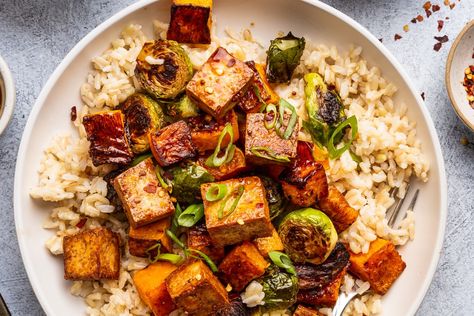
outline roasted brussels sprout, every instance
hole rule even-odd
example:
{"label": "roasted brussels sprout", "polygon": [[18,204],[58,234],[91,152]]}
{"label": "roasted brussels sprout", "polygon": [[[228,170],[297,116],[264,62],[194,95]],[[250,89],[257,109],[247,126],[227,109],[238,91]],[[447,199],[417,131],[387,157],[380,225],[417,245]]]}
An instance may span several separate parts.
{"label": "roasted brussels sprout", "polygon": [[278,231],[284,245],[286,253],[296,263],[302,263],[306,262],[314,264],[319,264],[325,261],[334,248],[338,239],[337,233],[330,219],[325,214],[318,210],[311,208],[307,208],[294,211],[286,215],[284,219],[280,223]]}
{"label": "roasted brussels sprout", "polygon": [[265,304],[259,308],[264,311],[269,311],[277,309],[285,309],[293,305],[296,301],[298,290],[298,280],[296,276],[282,270],[275,265],[271,265],[267,270],[267,273],[256,281],[262,285],[265,295],[263,300]]}
{"label": "roasted brussels sprout", "polygon": [[188,162],[182,166],[178,166],[170,169],[167,173],[171,174],[172,182],[172,196],[180,203],[187,204],[191,204],[200,198],[201,195],[200,190],[201,183],[202,184],[214,181],[214,177],[204,168],[193,162]]}
{"label": "roasted brussels sprout", "polygon": [[270,211],[270,215],[271,221],[277,217],[282,213],[285,208],[287,201],[283,194],[282,188],[280,184],[269,177],[265,176],[259,175],[260,179],[261,179],[266,190],[266,196],[269,206]]}
{"label": "roasted brussels sprout", "polygon": [[177,100],[169,102],[164,103],[164,107],[167,115],[174,121],[195,117],[199,115],[199,109],[195,103],[191,101],[191,100],[185,93]]}
{"label": "roasted brussels sprout", "polygon": [[164,124],[164,115],[162,110],[158,103],[148,96],[140,93],[135,93],[126,99],[126,101],[122,104],[121,109],[124,114],[125,122],[125,131],[128,136],[132,150],[136,155],[147,151],[150,147],[148,139],[148,136],[153,130],[162,128]]}
{"label": "roasted brussels sprout", "polygon": [[187,55],[183,49],[177,42],[169,40],[156,40],[145,43],[137,58],[137,65],[135,71],[136,76],[144,89],[151,95],[158,99],[173,99],[183,92],[188,81],[192,78],[193,72],[192,65]]}
{"label": "roasted brussels sprout", "polygon": [[286,36],[277,38],[271,41],[270,46],[267,52],[267,74],[269,82],[278,83],[282,83],[289,82],[295,69],[299,63],[305,47],[305,39],[302,37],[300,38],[293,36],[290,31]]}

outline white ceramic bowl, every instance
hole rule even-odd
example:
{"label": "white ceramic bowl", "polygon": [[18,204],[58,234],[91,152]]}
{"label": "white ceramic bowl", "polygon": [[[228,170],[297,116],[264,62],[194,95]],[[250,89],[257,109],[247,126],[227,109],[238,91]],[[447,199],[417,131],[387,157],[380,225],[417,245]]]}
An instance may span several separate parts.
{"label": "white ceramic bowl", "polygon": [[453,107],[458,115],[465,124],[467,126],[474,131],[474,110],[470,105],[467,99],[467,94],[462,83],[464,79],[465,69],[470,65],[474,65],[474,20],[472,20],[460,32],[453,43],[448,56],[446,66],[445,81],[449,97]]}
{"label": "white ceramic bowl", "polygon": [[0,136],[6,128],[11,118],[13,110],[15,103],[15,91],[13,79],[10,71],[7,65],[0,55]]}
{"label": "white ceramic bowl", "polygon": [[[443,239],[446,216],[446,182],[443,160],[435,128],[418,92],[411,83],[399,64],[381,43],[365,29],[353,20],[336,10],[316,0],[297,1],[293,0],[239,0],[217,0],[214,11],[218,34],[223,35],[225,26],[238,31],[254,22],[253,35],[267,43],[279,31],[289,31],[329,45],[335,45],[341,50],[347,50],[351,43],[362,46],[364,57],[382,69],[384,76],[396,85],[399,90],[395,98],[395,105],[403,101],[410,105],[408,112],[410,118],[417,122],[418,136],[431,165],[430,180],[426,184],[414,183],[415,188],[421,189],[415,213],[417,223],[415,240],[400,249],[408,267],[383,299],[384,316],[414,315],[427,290],[437,265]],[[52,205],[31,199],[28,190],[37,184],[37,171],[43,150],[57,133],[73,131],[69,118],[70,106],[81,104],[79,90],[86,77],[91,58],[99,54],[108,47],[109,43],[118,36],[122,28],[131,23],[141,23],[147,35],[152,37],[152,19],[169,20],[170,1],[159,1],[143,0],[132,5],[114,16],[99,26],[78,43],[57,68],[41,92],[28,120],[19,150],[15,176],[14,201],[16,228],[23,260],[33,288],[47,315],[83,315],[85,310],[83,300],[69,294],[71,282],[63,280],[63,258],[52,256],[44,246],[44,242],[51,236],[51,232],[40,228]]]}

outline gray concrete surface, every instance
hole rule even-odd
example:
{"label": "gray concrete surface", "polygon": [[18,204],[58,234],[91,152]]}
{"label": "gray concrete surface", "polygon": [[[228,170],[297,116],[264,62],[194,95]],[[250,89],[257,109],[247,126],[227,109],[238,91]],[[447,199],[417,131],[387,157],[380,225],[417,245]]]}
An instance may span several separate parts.
{"label": "gray concrete surface", "polygon": [[[473,202],[474,136],[459,120],[450,106],[444,85],[444,72],[446,56],[454,37],[471,18],[474,11],[474,0],[461,0],[452,11],[443,5],[441,0],[431,1],[440,4],[441,10],[427,20],[422,7],[424,0],[326,0],[326,2],[357,20],[379,38],[401,62],[420,91],[425,93],[427,106],[438,130],[447,169],[449,193],[449,213],[443,250],[435,277],[417,315],[474,315],[474,257],[469,247],[474,243]],[[94,1],[78,0],[71,1],[57,0],[0,0],[0,53],[9,64],[15,78],[17,90],[17,104],[11,124],[0,139],[0,292],[4,297],[13,315],[43,315],[42,310],[30,286],[21,259],[14,229],[12,198],[15,160],[23,129],[32,106],[44,83],[68,51],[85,35],[105,19],[135,1],[131,0],[98,0]],[[436,53],[432,48],[435,43],[433,35],[449,35],[449,41]],[[426,18],[423,23],[412,24],[409,20],[421,13]],[[436,30],[437,20],[449,17],[440,33]],[[460,144],[461,137],[465,137],[473,143],[466,146]],[[393,38],[395,33],[402,35],[402,39],[396,42]],[[402,29],[405,24],[409,24],[410,30],[407,34]]]}

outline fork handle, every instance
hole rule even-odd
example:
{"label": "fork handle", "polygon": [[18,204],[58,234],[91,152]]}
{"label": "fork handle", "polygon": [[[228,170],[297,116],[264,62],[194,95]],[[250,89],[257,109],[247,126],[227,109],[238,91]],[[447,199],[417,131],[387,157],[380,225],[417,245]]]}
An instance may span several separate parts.
{"label": "fork handle", "polygon": [[343,313],[346,307],[353,298],[358,295],[358,293],[354,291],[347,294],[342,292],[341,292],[337,301],[333,308],[332,315],[333,316],[342,316]]}

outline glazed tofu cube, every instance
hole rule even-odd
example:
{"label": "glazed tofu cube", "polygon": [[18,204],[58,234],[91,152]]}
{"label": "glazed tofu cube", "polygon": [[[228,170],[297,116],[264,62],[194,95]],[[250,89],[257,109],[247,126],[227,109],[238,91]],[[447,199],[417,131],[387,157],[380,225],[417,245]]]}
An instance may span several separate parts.
{"label": "glazed tofu cube", "polygon": [[199,44],[211,44],[211,36],[212,18],[211,14],[212,6],[212,0],[173,0],[170,23],[167,33],[167,40],[174,40],[180,43]]}
{"label": "glazed tofu cube", "polygon": [[151,158],[149,158],[128,169],[115,178],[114,183],[114,187],[122,203],[130,225],[135,228],[146,225],[174,214],[174,207],[168,192],[160,186],[154,170],[154,166]]}
{"label": "glazed tofu cube", "polygon": [[227,308],[230,304],[227,292],[217,278],[208,267],[200,260],[190,261],[182,265],[167,277],[166,283],[169,294],[177,306],[185,311],[189,314],[202,316],[213,315],[220,309]]}
{"label": "glazed tofu cube", "polygon": [[334,225],[338,233],[340,233],[345,230],[356,220],[358,216],[358,212],[348,204],[345,198],[339,191],[337,188],[331,185],[328,190],[328,195],[319,200],[319,205],[322,211],[330,218]]}
{"label": "glazed tofu cube", "polygon": [[219,266],[219,270],[222,274],[222,278],[232,286],[233,290],[238,291],[238,292],[244,289],[248,283],[264,274],[266,268],[270,265],[263,257],[258,250],[255,245],[250,242],[243,242],[241,245],[237,246],[227,255]]}
{"label": "glazed tofu cube", "polygon": [[194,145],[191,138],[191,131],[185,121],[179,121],[169,125],[155,132],[150,134],[150,146],[154,157],[160,166],[165,167],[195,156],[196,152]]}
{"label": "glazed tofu cube", "polygon": [[320,312],[314,309],[306,307],[302,305],[298,305],[298,306],[295,311],[294,310],[293,316],[324,316]]}
{"label": "glazed tofu cube", "polygon": [[[201,193],[204,203],[204,210],[207,229],[213,241],[217,245],[222,246],[240,243],[240,242],[261,237],[268,237],[272,235],[272,225],[270,221],[269,210],[264,187],[259,177],[254,176],[250,177],[217,182],[227,187],[227,194],[223,199],[212,202],[205,199],[207,191],[212,187],[213,183],[208,183],[201,185]],[[219,211],[222,207],[221,203],[225,203],[222,209],[222,218]],[[229,212],[232,207],[235,203],[235,208]]]}
{"label": "glazed tofu cube", "polygon": [[267,80],[266,75],[265,65],[257,64],[252,61],[247,61],[245,64],[254,71],[254,82],[252,86],[244,93],[238,104],[243,111],[247,113],[254,113],[259,112],[261,108],[267,104],[277,104],[279,97],[272,89],[269,84]]}
{"label": "glazed tofu cube", "polygon": [[350,257],[350,262],[349,271],[361,279],[369,282],[373,291],[381,295],[384,295],[407,266],[395,248],[392,242],[378,238],[370,244],[369,251],[365,254],[361,253],[355,254],[351,252]]}
{"label": "glazed tofu cube", "polygon": [[90,144],[89,153],[95,166],[109,163],[112,164],[127,164],[131,162],[133,158],[133,154],[130,147],[128,140],[125,133],[124,122],[124,116],[120,110],[103,112],[87,115],[83,118],[83,124]]}
{"label": "glazed tofu cube", "polygon": [[[246,159],[250,162],[257,165],[280,164],[288,164],[290,160],[296,158],[297,150],[297,136],[299,132],[299,123],[297,122],[292,133],[288,139],[281,138],[274,129],[267,129],[264,124],[265,114],[261,113],[252,113],[247,114],[246,123],[245,150]],[[285,114],[284,119],[285,127],[288,123],[291,115]]]}
{"label": "glazed tofu cube", "polygon": [[279,237],[278,233],[274,227],[272,225],[272,235],[269,237],[264,237],[255,239],[253,242],[259,251],[264,257],[268,257],[268,253],[272,251],[283,251],[284,247],[280,237]]}
{"label": "glazed tofu cube", "polygon": [[168,316],[176,307],[168,292],[165,280],[177,267],[171,263],[163,261],[159,261],[150,265],[146,268],[137,272],[133,276],[133,281],[140,297],[143,301],[151,310],[155,316]]}
{"label": "glazed tofu cube", "polygon": [[160,243],[160,252],[169,252],[172,250],[170,238],[166,234],[166,229],[169,229],[171,225],[171,218],[166,218],[150,224],[136,228],[130,226],[129,235],[129,254],[140,257],[155,257],[158,248],[149,249],[159,243]]}
{"label": "glazed tofu cube", "polygon": [[236,147],[233,158],[229,162],[222,165],[218,167],[210,167],[206,165],[206,161],[208,158],[208,156],[199,158],[198,163],[203,167],[213,176],[215,180],[219,181],[227,179],[232,178],[248,169],[246,164],[245,157],[244,153],[240,149]]}
{"label": "glazed tofu cube", "polygon": [[205,224],[201,224],[195,226],[188,230],[187,235],[187,244],[188,248],[198,250],[204,253],[210,257],[214,262],[218,263],[224,258],[225,254],[224,247],[221,247],[214,245],[206,228]]}
{"label": "glazed tofu cube", "polygon": [[329,284],[321,288],[310,289],[304,290],[299,290],[297,297],[297,302],[307,304],[312,306],[329,307],[333,307],[339,297],[340,289],[346,273],[347,268],[345,268],[339,272]]}
{"label": "glazed tofu cube", "polygon": [[235,106],[240,96],[246,91],[253,81],[253,72],[247,65],[230,54],[224,48],[219,47],[209,58],[199,71],[197,71],[191,80],[187,85],[186,90],[188,96],[204,111],[208,113],[218,120],[224,117],[225,114]]}
{"label": "glazed tofu cube", "polygon": [[315,204],[318,201],[328,196],[328,188],[327,179],[323,165],[317,162],[303,159],[296,159],[293,163],[282,172],[279,177],[283,190],[284,194],[290,202],[298,206],[304,207],[308,207]]}
{"label": "glazed tofu cube", "polygon": [[87,230],[71,236],[65,236],[63,240],[64,258],[64,278],[70,280],[90,280],[113,279],[118,279],[120,270],[120,259],[119,238],[117,234],[105,228],[94,228],[96,229]]}
{"label": "glazed tofu cube", "polygon": [[[191,130],[192,141],[200,153],[213,150],[217,147],[219,137],[228,122],[231,124],[235,143],[239,138],[239,128],[236,114],[233,110],[228,112],[222,120],[217,121],[209,115],[204,115],[188,119],[188,125]],[[228,144],[231,138],[227,135],[223,140],[221,144],[221,148],[225,148]]]}

